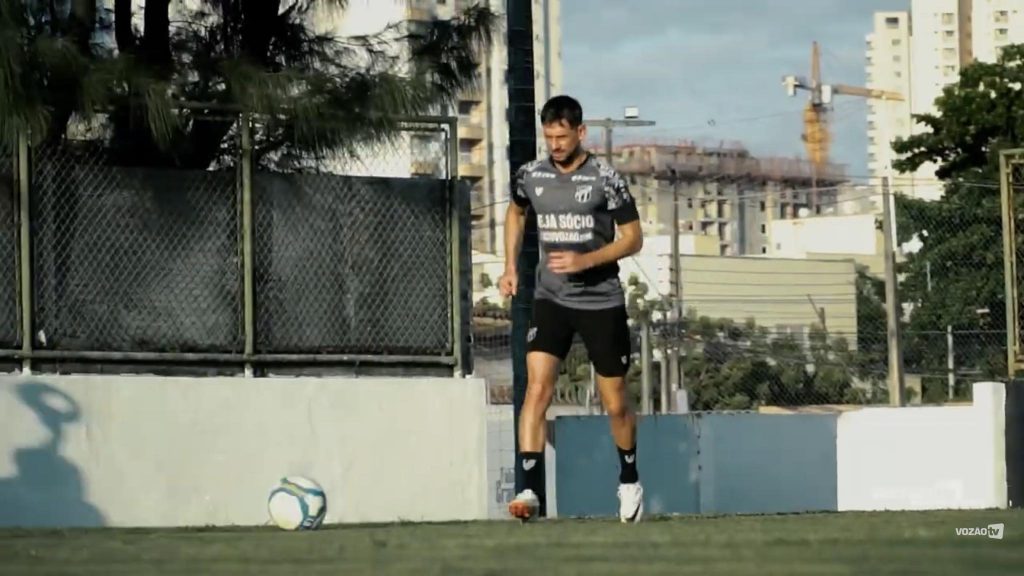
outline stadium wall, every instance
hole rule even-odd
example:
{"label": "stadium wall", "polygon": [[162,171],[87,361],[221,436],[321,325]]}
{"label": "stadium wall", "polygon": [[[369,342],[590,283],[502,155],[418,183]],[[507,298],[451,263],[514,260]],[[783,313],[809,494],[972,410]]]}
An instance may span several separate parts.
{"label": "stadium wall", "polygon": [[[974,384],[972,405],[960,406],[891,408],[871,407],[836,413],[802,414],[702,413],[640,417],[638,428],[638,461],[645,490],[646,511],[657,514],[746,513],[782,513],[851,510],[904,510],[1007,507],[1005,385],[987,382]],[[576,416],[556,418],[555,464],[558,499],[554,515],[573,517],[608,516],[616,513],[617,460],[604,416]]]}
{"label": "stadium wall", "polygon": [[431,378],[179,378],[132,376],[43,376],[0,378],[0,526],[144,526],[261,525],[267,523],[266,501],[271,487],[280,477],[291,474],[310,476],[322,484],[328,497],[327,523],[482,519],[488,517],[486,391],[483,380]]}

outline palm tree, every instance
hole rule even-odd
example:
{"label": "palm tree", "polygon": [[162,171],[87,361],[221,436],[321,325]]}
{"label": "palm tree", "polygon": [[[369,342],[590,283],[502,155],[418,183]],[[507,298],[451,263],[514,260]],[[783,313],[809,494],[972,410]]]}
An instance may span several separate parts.
{"label": "palm tree", "polygon": [[354,154],[368,144],[395,136],[399,117],[437,113],[453,103],[460,92],[477,85],[477,65],[489,49],[497,17],[488,7],[472,6],[450,20],[403,23],[371,36],[344,38],[314,31],[310,23],[327,12],[345,9],[346,0],[201,0],[177,3],[172,14],[170,0],[146,0],[141,34],[132,24],[133,8],[131,0],[113,0],[112,12],[102,0],[71,0],[69,9],[60,12],[60,3],[41,0],[0,0],[0,137],[9,144],[18,130],[29,131],[33,143],[55,143],[63,139],[73,118],[88,120],[103,111],[109,128],[102,141],[112,161],[122,165],[173,166],[204,169],[223,156],[236,154],[239,112],[261,118],[257,158],[287,148],[290,155]]}

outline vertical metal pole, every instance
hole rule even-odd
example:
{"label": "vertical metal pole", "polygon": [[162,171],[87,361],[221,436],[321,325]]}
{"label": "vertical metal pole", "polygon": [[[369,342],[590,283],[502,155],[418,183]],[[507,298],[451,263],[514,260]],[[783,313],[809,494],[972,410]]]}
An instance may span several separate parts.
{"label": "vertical metal pole", "polygon": [[605,123],[604,129],[605,133],[605,141],[604,143],[606,160],[609,166],[613,166],[613,122],[609,117]]}
{"label": "vertical metal pole", "polygon": [[670,376],[669,364],[670,360],[670,354],[669,352],[670,344],[666,344],[662,349],[662,359],[660,365],[660,413],[665,414],[669,414],[670,404],[670,388],[669,384]]}
{"label": "vertical metal pole", "polygon": [[462,246],[461,242],[462,214],[462,202],[460,198],[458,160],[459,155],[458,130],[458,118],[453,116],[448,122],[448,166],[450,209],[449,213],[451,262],[451,309],[453,354],[455,359],[454,376],[460,379],[465,373],[465,364],[463,340],[462,309]]}
{"label": "vertical metal pole", "polygon": [[672,285],[674,328],[675,337],[672,358],[671,374],[673,389],[672,405],[674,409],[679,409],[677,398],[680,398],[676,391],[684,389],[684,372],[680,365],[680,361],[682,349],[683,297],[679,236],[681,232],[679,224],[679,183],[677,178],[673,176],[672,184],[673,188],[673,214],[671,248],[672,265],[671,269],[672,277]]}
{"label": "vertical metal pole", "polygon": [[16,167],[18,176],[20,290],[22,354],[22,373],[31,374],[31,362],[30,357],[33,347],[33,313],[31,229],[31,210],[30,199],[31,193],[29,145],[28,132],[19,129],[17,137]]}
{"label": "vertical metal pole", "polygon": [[894,240],[892,234],[894,228],[893,213],[888,177],[883,177],[882,182],[883,211],[884,255],[887,321],[888,327],[888,355],[890,404],[894,406],[902,406],[904,402],[905,379],[904,381],[900,328],[900,308],[895,265]]}
{"label": "vertical metal pole", "polygon": [[[522,166],[536,157],[536,126],[535,85],[533,65],[533,27],[532,0],[507,0],[508,110],[510,176]],[[536,266],[539,259],[536,214],[530,209],[526,217],[525,229],[516,266],[518,275],[517,293],[512,302],[512,331],[513,409],[516,434],[515,448],[517,456],[520,448],[518,436],[519,418],[527,387],[526,350],[526,335],[532,311]],[[515,457],[515,492],[524,489],[524,474],[520,459]],[[546,516],[546,503],[545,482],[540,482],[540,516]],[[543,458],[538,464],[543,469]]]}
{"label": "vertical metal pole", "polygon": [[653,414],[652,391],[652,385],[653,381],[651,371],[651,337],[650,320],[645,314],[640,320],[641,340],[641,413],[645,415]]}
{"label": "vertical metal pole", "polygon": [[251,359],[255,352],[254,268],[253,255],[252,171],[253,167],[253,150],[251,116],[247,113],[243,113],[241,119],[241,172],[242,188],[241,193],[242,217],[243,297],[244,331],[245,342],[244,353],[246,358],[245,371],[247,377],[252,377],[254,373]]}
{"label": "vertical metal pole", "polygon": [[1016,256],[1016,231],[1015,202],[1012,176],[1006,152],[1001,152],[999,161],[1003,232],[1004,285],[1005,295],[1006,355],[1008,380],[1015,378],[1015,366],[1019,353],[1019,333],[1018,318],[1019,302],[1017,289]]}
{"label": "vertical metal pole", "polygon": [[948,390],[948,399],[953,401],[955,389],[955,368],[954,345],[952,326],[947,324],[947,368]]}

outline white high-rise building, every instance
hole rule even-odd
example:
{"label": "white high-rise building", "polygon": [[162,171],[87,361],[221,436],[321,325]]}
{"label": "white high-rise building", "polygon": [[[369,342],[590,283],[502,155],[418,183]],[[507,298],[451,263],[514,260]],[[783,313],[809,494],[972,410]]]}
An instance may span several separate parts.
{"label": "white high-rise building", "polygon": [[867,36],[867,85],[872,88],[897,92],[904,95],[905,101],[869,99],[867,124],[869,149],[868,158],[868,169],[873,177],[889,175],[896,156],[888,144],[897,138],[909,136],[911,128],[910,115],[911,74],[910,61],[911,38],[910,33],[910,15],[906,12],[878,12],[874,18],[874,31]]}
{"label": "white high-rise building", "polygon": [[890,147],[893,139],[928,129],[912,120],[912,115],[936,113],[935,101],[946,86],[956,83],[963,67],[976,60],[994,62],[1003,46],[1024,41],[1024,0],[912,0],[910,12],[884,12],[876,14],[873,33],[868,36],[867,57],[868,87],[895,90],[904,94],[906,102],[869,101],[869,170],[875,182],[883,176],[891,176],[894,190],[921,198],[936,199],[942,195],[942,185],[935,177],[936,164],[924,164],[912,175],[895,174],[891,165],[896,156]]}
{"label": "white high-rise building", "polygon": [[974,0],[972,21],[973,51],[975,58],[982,61],[991,62],[996,60],[1004,46],[1024,42],[1024,1],[1016,0]]}

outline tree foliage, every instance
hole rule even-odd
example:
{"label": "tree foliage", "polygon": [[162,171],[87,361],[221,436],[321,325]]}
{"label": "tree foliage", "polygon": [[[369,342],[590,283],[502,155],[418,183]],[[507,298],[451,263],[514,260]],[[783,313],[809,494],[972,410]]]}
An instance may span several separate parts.
{"label": "tree foliage", "polygon": [[[884,364],[884,340],[880,352],[876,341],[863,348],[851,346],[846,337],[829,335],[821,326],[813,326],[805,343],[792,336],[775,334],[751,320],[741,323],[729,319],[700,317],[692,309],[677,325],[668,320],[669,301],[663,297],[652,297],[648,286],[633,274],[627,281],[629,315],[636,322],[652,322],[652,348],[663,349],[670,343],[682,342],[684,375],[692,410],[746,410],[768,405],[855,404],[888,401],[882,373],[877,367],[879,351]],[[878,329],[879,318],[884,334],[885,314],[877,292],[878,283],[862,270],[858,277],[858,321],[870,330]],[[589,365],[583,347],[576,347],[565,365],[561,386],[587,386],[590,378]],[[626,380],[635,399],[640,396],[641,376],[639,362],[634,362]],[[656,403],[660,386],[654,385]]]}
{"label": "tree foliage", "polygon": [[1024,45],[1007,46],[995,63],[975,62],[963,68],[959,81],[946,87],[935,103],[936,114],[915,115],[915,120],[927,128],[921,133],[894,142],[893,150],[902,156],[894,166],[903,173],[912,172],[929,162],[937,166],[936,176],[946,181],[943,198],[933,201],[897,196],[896,225],[900,244],[914,240],[920,245],[899,268],[901,301],[910,307],[906,361],[909,369],[928,374],[944,371],[947,347],[936,343],[944,342],[947,325],[957,332],[973,331],[978,337],[959,339],[955,346],[958,366],[968,362],[987,378],[1005,375],[1004,340],[1006,303],[1003,280],[1003,247],[999,176],[999,152],[1024,144]]}
{"label": "tree foliage", "polygon": [[[203,0],[193,3],[148,0],[142,10],[142,30],[133,25],[137,10],[131,0],[115,0],[112,14],[100,11],[98,0],[47,2],[39,0],[0,0],[0,131],[9,139],[15,128],[29,130],[35,141],[57,141],[64,137],[72,117],[89,119],[102,109],[110,109],[109,148],[120,163],[204,168],[235,148],[238,110],[261,118],[256,161],[287,155],[353,154],[363,145],[394,136],[398,117],[436,113],[452,103],[460,92],[478,84],[477,66],[490,47],[497,17],[488,8],[473,6],[450,20],[397,23],[374,35],[344,38],[315,29],[314,23],[344,18],[344,0]],[[180,102],[193,103],[181,111]]]}

